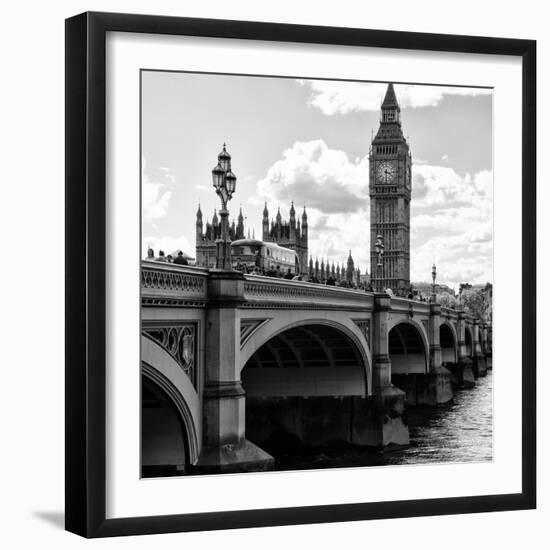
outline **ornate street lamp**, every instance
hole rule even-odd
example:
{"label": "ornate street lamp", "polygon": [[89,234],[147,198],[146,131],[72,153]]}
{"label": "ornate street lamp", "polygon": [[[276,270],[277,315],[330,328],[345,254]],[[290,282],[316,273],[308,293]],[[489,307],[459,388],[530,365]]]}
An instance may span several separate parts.
{"label": "ornate street lamp", "polygon": [[432,267],[432,300],[435,304],[436,300],[436,289],[435,291],[436,285],[435,285],[437,273],[436,271],[436,267],[435,262]]}
{"label": "ornate street lamp", "polygon": [[384,248],[383,239],[382,235],[378,234],[375,243],[375,251],[377,255],[378,260],[377,261],[378,273],[377,284],[377,288],[375,290],[379,291],[383,291],[382,278],[382,270],[383,264],[382,260],[384,252]]}
{"label": "ornate street lamp", "polygon": [[224,142],[222,151],[218,156],[218,163],[212,171],[212,179],[215,190],[221,201],[221,209],[219,213],[221,220],[221,228],[220,237],[216,241],[216,267],[220,269],[232,270],[231,262],[228,219],[229,213],[227,209],[227,205],[236,189],[236,176],[231,170],[231,157],[226,150],[226,145]]}

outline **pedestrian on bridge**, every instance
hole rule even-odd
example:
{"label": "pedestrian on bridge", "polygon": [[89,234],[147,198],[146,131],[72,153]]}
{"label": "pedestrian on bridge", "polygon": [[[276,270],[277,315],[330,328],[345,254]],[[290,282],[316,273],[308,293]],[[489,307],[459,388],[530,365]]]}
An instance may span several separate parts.
{"label": "pedestrian on bridge", "polygon": [[184,256],[182,251],[180,250],[177,255],[177,256],[173,261],[174,264],[183,265],[188,265],[188,261]]}

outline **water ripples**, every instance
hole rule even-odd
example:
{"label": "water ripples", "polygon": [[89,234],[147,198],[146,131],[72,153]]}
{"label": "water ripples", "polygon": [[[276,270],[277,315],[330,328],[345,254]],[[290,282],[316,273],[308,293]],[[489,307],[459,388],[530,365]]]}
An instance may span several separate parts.
{"label": "water ripples", "polygon": [[411,439],[411,446],[403,450],[388,454],[388,464],[406,464],[436,462],[459,462],[488,461],[492,460],[493,434],[492,374],[490,370],[487,377],[479,378],[474,388],[456,391],[453,403],[446,407],[432,409],[424,408],[409,409],[407,413]]}
{"label": "water ripples", "polygon": [[493,408],[492,375],[490,370],[487,376],[476,380],[476,386],[470,389],[456,390],[453,403],[442,407],[407,407],[406,418],[409,426],[411,443],[407,448],[377,453],[359,448],[318,452],[313,454],[276,457],[275,470],[369,466],[461,462],[478,462],[491,461],[493,453]]}

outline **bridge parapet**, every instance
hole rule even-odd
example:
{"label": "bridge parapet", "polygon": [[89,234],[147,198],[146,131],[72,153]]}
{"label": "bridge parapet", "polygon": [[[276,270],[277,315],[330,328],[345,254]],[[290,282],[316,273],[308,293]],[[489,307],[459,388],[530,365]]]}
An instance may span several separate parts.
{"label": "bridge parapet", "polygon": [[445,307],[441,307],[441,317],[447,320],[447,321],[451,321],[456,322],[458,319],[459,315],[459,311],[455,309]]}
{"label": "bridge parapet", "polygon": [[207,287],[208,269],[191,266],[183,266],[158,262],[143,261],[141,265],[141,301],[143,306],[199,307],[204,306],[207,300]]}
{"label": "bridge parapet", "polygon": [[421,302],[417,300],[413,300],[405,298],[395,297],[391,297],[391,305],[390,310],[395,313],[399,313],[423,315],[430,315],[430,303],[425,302]]}
{"label": "bridge parapet", "polygon": [[262,307],[279,308],[295,308],[305,307],[309,309],[336,309],[370,311],[374,308],[374,294],[362,291],[299,281],[280,279],[256,275],[246,275],[244,294],[246,302],[241,307],[256,308]]}

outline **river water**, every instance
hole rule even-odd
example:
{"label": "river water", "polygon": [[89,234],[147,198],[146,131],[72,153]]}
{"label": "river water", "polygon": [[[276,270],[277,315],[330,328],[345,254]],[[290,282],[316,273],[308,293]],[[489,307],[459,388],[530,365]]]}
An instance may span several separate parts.
{"label": "river water", "polygon": [[408,407],[406,417],[409,427],[411,443],[407,448],[381,452],[367,451],[363,448],[353,447],[325,449],[284,455],[275,457],[275,470],[330,468],[349,466],[369,466],[458,462],[480,462],[492,460],[493,407],[492,402],[492,371],[488,371],[488,376],[476,379],[476,385],[473,389],[456,390],[452,404],[440,407]]}

